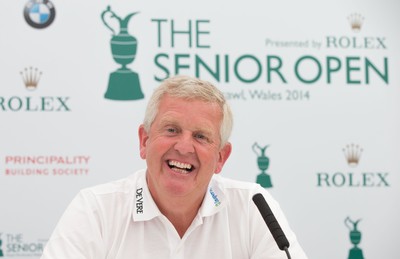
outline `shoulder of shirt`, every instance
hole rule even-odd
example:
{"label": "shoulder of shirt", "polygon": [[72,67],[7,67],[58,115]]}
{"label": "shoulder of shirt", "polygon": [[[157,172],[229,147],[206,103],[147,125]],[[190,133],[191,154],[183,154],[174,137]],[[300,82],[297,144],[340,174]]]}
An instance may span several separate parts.
{"label": "shoulder of shirt", "polygon": [[141,180],[144,179],[145,175],[145,170],[141,170],[132,174],[127,177],[106,183],[101,184],[86,188],[82,189],[80,193],[91,193],[94,195],[103,195],[119,193],[123,193],[127,194],[132,193],[135,189],[136,183]]}
{"label": "shoulder of shirt", "polygon": [[220,175],[214,175],[213,178],[214,183],[219,186],[219,187],[225,194],[229,196],[233,195],[233,197],[241,197],[245,200],[251,200],[253,196],[258,193],[261,193],[268,202],[276,203],[275,199],[272,196],[269,191],[259,185],[259,184],[251,182],[242,181],[224,177]]}
{"label": "shoulder of shirt", "polygon": [[244,181],[236,180],[229,178],[224,177],[220,175],[214,175],[213,179],[218,185],[224,189],[236,189],[241,190],[239,189],[245,190],[254,191],[260,188],[259,184]]}

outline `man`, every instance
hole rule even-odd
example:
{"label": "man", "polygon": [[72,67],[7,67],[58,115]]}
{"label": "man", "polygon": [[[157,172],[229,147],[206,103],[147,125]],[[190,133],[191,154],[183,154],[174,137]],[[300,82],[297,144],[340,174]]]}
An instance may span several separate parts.
{"label": "man", "polygon": [[197,79],[184,76],[178,76],[165,80],[154,92],[148,104],[143,125],[139,126],[140,156],[147,162],[147,169],[140,171],[125,179],[83,190],[72,202],[64,214],[45,248],[42,259],[84,259],[173,258],[206,259],[243,258],[286,259],[286,254],[279,249],[252,200],[252,196],[257,193],[263,194],[281,225],[290,242],[289,250],[293,258],[300,259],[307,258],[297,241],[276,201],[262,188],[256,184],[229,180],[218,175],[231,152],[232,146],[228,141],[232,126],[232,115],[222,93],[210,83]]}

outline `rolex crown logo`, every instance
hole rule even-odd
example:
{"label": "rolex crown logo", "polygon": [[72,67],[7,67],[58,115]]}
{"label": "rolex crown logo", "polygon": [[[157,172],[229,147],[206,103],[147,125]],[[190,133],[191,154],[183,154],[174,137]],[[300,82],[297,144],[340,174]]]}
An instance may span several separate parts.
{"label": "rolex crown logo", "polygon": [[343,150],[345,157],[349,166],[352,167],[356,167],[358,164],[360,160],[361,155],[363,150],[359,145],[351,144],[350,145],[346,145],[346,146]]}
{"label": "rolex crown logo", "polygon": [[34,90],[36,89],[41,76],[42,72],[37,69],[39,68],[28,67],[30,68],[25,68],[23,72],[22,70],[20,73],[25,85],[28,90]]}
{"label": "rolex crown logo", "polygon": [[351,26],[351,28],[354,32],[358,32],[360,31],[363,24],[364,18],[361,14],[355,13],[348,15],[348,20]]}

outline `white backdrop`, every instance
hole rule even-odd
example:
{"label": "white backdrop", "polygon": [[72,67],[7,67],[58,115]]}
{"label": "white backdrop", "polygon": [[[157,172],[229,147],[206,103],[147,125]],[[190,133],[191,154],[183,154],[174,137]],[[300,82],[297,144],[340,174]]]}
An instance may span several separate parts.
{"label": "white backdrop", "polygon": [[[0,203],[2,207],[0,226],[0,258],[39,258],[43,247],[62,213],[75,194],[82,188],[125,177],[146,165],[139,157],[137,129],[143,118],[145,105],[154,88],[160,83],[156,80],[177,73],[198,76],[214,83],[227,95],[234,112],[233,153],[222,174],[237,179],[254,182],[260,171],[253,143],[266,148],[265,153],[270,162],[267,171],[273,186],[269,190],[280,203],[309,258],[348,259],[352,244],[349,235],[355,225],[345,226],[347,216],[354,222],[360,220],[357,227],[361,234],[360,247],[365,259],[395,258],[397,233],[400,229],[399,187],[400,153],[400,80],[398,70],[400,66],[399,3],[393,0],[355,1],[260,1],[178,1],[66,1],[52,0],[56,13],[53,24],[43,29],[32,28],[24,19],[23,11],[28,1],[0,1]],[[110,74],[120,67],[112,58],[110,43],[112,34],[101,21],[101,14],[108,6],[121,18],[138,11],[128,22],[128,32],[138,40],[136,60],[126,66],[139,75],[140,87],[145,97],[139,100],[122,101],[104,99]],[[35,89],[29,91],[24,80],[31,68]],[[110,26],[119,27],[115,19],[108,17]],[[350,157],[358,161],[353,168],[347,163]],[[351,26],[361,20],[359,32]]]}

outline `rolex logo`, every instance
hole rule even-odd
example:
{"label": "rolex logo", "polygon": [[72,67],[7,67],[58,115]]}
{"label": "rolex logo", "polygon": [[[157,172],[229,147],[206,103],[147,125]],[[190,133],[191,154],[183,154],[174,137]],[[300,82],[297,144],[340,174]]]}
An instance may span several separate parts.
{"label": "rolex logo", "polygon": [[364,18],[361,14],[353,13],[348,16],[348,20],[351,26],[351,28],[354,32],[358,32],[360,31],[363,24]]}
{"label": "rolex logo", "polygon": [[350,167],[356,167],[358,164],[360,160],[361,155],[363,150],[359,145],[351,144],[350,145],[346,145],[346,146],[347,147],[343,148],[343,152],[347,161],[347,162]]}
{"label": "rolex logo", "polygon": [[36,89],[41,76],[42,72],[37,69],[39,68],[28,67],[30,68],[25,68],[23,72],[22,70],[20,73],[25,85],[28,90],[34,90]]}

